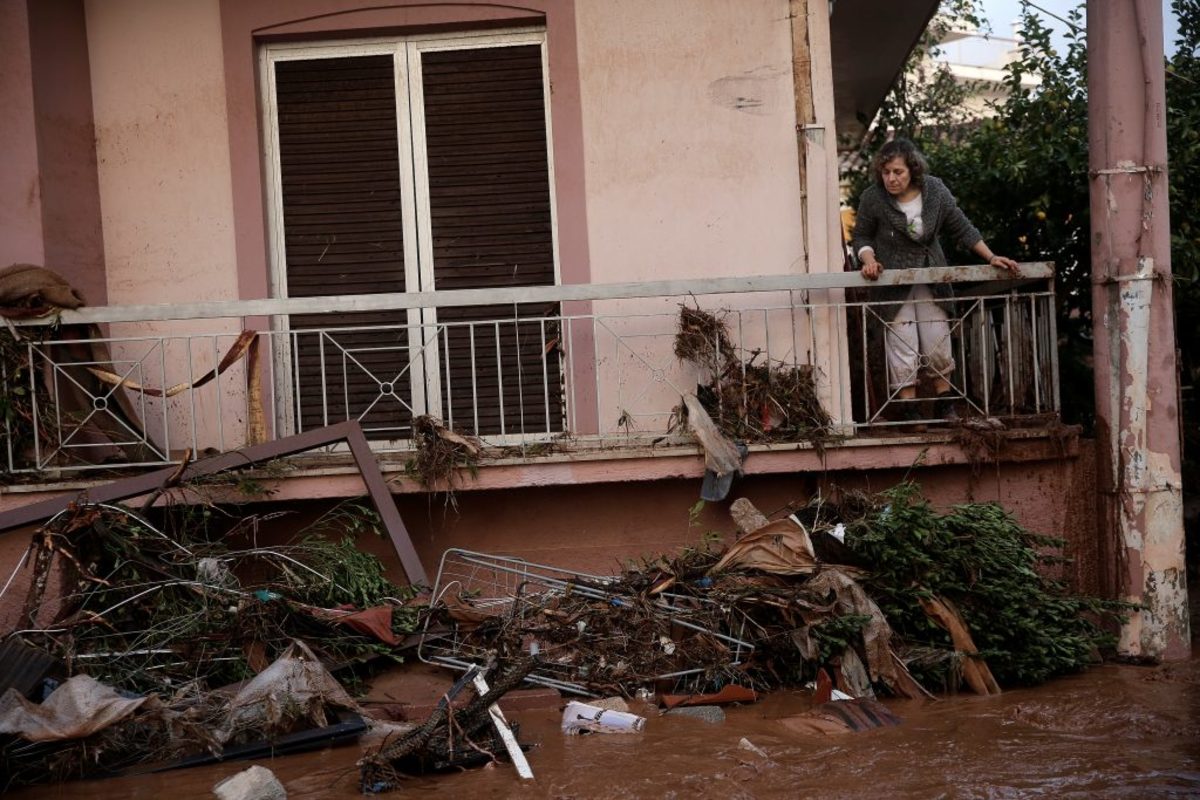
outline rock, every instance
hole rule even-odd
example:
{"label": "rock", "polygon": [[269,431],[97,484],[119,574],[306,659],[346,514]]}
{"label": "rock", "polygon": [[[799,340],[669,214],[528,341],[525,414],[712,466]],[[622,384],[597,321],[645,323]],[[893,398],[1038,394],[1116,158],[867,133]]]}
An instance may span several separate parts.
{"label": "rock", "polygon": [[213,788],[214,794],[221,800],[287,800],[287,791],[270,769],[255,765],[217,783]]}
{"label": "rock", "polygon": [[600,699],[589,700],[588,705],[606,710],[626,713],[630,713],[630,708],[627,702],[622,698],[617,696]]}
{"label": "rock", "polygon": [[731,503],[730,513],[741,535],[747,535],[769,524],[770,520],[758,510],[748,498],[738,498]]}
{"label": "rock", "polygon": [[665,712],[665,715],[674,716],[684,716],[698,719],[713,724],[724,723],[726,716],[724,710],[717,706],[692,706],[688,707],[678,707]]}

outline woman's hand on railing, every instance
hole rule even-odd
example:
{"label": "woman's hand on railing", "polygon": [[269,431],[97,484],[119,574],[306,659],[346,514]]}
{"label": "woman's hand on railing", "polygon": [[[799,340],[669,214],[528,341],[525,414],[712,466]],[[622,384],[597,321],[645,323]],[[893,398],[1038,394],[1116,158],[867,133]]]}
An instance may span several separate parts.
{"label": "woman's hand on railing", "polygon": [[1015,277],[1019,277],[1020,273],[1019,263],[1013,259],[997,255],[992,255],[988,262],[989,265],[994,267],[1008,270]]}

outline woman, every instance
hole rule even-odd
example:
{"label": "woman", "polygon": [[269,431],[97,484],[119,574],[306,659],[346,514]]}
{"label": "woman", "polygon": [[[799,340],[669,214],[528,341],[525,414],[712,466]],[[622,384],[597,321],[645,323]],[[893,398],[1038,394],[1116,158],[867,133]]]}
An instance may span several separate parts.
{"label": "woman", "polygon": [[[897,138],[884,145],[871,162],[874,181],[861,196],[852,241],[864,278],[875,281],[886,267],[892,269],[948,266],[938,237],[943,230],[990,265],[1017,273],[1017,261],[994,254],[959,207],[944,182],[928,174],[926,160],[910,140]],[[934,375],[933,387],[939,401],[936,416],[943,418],[951,415],[953,398],[950,377],[955,369],[947,313],[933,300],[951,296],[949,284],[937,284],[932,291],[929,285],[895,286],[878,290],[874,297],[885,302],[877,311],[886,322],[885,343],[889,399],[915,400],[919,368],[926,365]],[[909,418],[916,418],[914,405],[906,403]]]}

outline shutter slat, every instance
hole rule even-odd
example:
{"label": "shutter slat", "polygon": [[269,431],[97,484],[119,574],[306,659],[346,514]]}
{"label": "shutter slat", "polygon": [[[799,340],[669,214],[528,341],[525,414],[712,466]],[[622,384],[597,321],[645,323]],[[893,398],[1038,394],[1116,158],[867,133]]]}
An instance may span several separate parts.
{"label": "shutter slat", "polygon": [[[555,282],[541,48],[533,45],[422,53],[422,83],[429,190],[434,283],[436,289],[481,288],[551,284]],[[391,55],[279,62],[275,66],[289,294],[299,296],[344,293],[405,291],[403,217],[394,77]],[[558,315],[558,304],[518,304],[514,323],[512,306],[439,309],[439,343],[443,414],[461,428],[482,434],[561,431],[563,427],[562,379],[558,351],[544,352],[559,328],[554,319],[542,324],[529,318]],[[319,335],[299,332],[293,354],[299,375],[297,416],[305,428],[359,416],[372,439],[410,436],[411,368],[407,333],[395,327],[408,318],[394,311],[292,316],[292,331],[313,327],[330,328],[322,362]],[[380,382],[394,381],[395,396],[381,395]],[[324,398],[319,390],[322,363],[327,383]],[[388,329],[351,330],[378,324]],[[474,330],[459,323],[482,321]],[[338,346],[354,353],[355,365]]]}
{"label": "shutter slat", "polygon": [[[289,295],[297,297],[404,291],[403,233],[393,63],[390,55],[280,62],[275,65],[278,124]],[[293,356],[299,379],[295,391],[299,422],[304,429],[358,417],[371,408],[361,422],[373,438],[388,436],[381,428],[406,428],[410,423],[411,387],[407,380],[396,381],[395,396],[379,398],[379,377],[389,380],[409,366],[406,331],[393,329],[338,331],[325,339],[325,392],[321,392],[321,337],[314,334],[297,334]],[[396,314],[363,312],[337,315],[293,315],[289,321],[293,330],[315,327],[342,328],[353,326],[395,325]],[[348,362],[338,345],[353,353],[361,366]]]}

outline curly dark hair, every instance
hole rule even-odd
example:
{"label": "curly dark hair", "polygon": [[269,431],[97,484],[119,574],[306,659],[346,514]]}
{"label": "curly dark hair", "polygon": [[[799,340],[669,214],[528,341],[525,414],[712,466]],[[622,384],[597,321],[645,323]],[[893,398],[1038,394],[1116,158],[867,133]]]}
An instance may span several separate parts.
{"label": "curly dark hair", "polygon": [[909,170],[911,185],[919,189],[923,188],[925,177],[928,171],[928,163],[926,159],[913,142],[905,138],[896,138],[884,144],[882,148],[876,153],[871,162],[871,172],[876,183],[882,186],[882,169],[885,164],[897,157],[903,158]]}

